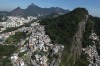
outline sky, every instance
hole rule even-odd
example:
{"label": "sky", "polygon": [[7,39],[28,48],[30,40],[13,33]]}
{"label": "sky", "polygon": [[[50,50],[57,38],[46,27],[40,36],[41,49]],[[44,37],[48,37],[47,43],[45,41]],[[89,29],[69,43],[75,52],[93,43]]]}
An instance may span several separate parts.
{"label": "sky", "polygon": [[10,11],[14,9],[19,6],[20,7],[23,9],[27,8],[27,6],[31,4],[32,3],[33,3],[43,8],[44,8],[47,7],[45,8],[54,7],[60,7],[64,9],[67,9],[72,10],[78,7],[83,7],[87,9],[91,15],[100,17],[100,0],[0,0],[0,11]]}

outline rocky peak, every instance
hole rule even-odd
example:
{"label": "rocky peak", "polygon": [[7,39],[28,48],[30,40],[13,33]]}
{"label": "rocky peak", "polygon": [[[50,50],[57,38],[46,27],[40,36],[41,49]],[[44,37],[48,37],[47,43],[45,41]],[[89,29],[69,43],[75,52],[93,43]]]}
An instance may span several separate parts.
{"label": "rocky peak", "polygon": [[13,10],[13,11],[16,10],[23,10],[19,7],[18,7]]}
{"label": "rocky peak", "polygon": [[31,6],[38,6],[33,3],[31,3]]}
{"label": "rocky peak", "polygon": [[11,11],[16,11],[23,10],[19,7],[18,7],[13,10]]}
{"label": "rocky peak", "polygon": [[18,9],[22,9],[19,7],[15,8]]}
{"label": "rocky peak", "polygon": [[39,7],[33,3],[26,8],[28,8]]}
{"label": "rocky peak", "polygon": [[11,15],[14,14],[12,15],[17,15],[21,14],[23,16],[37,16],[39,14],[46,15],[50,14],[54,12],[64,13],[64,14],[69,12],[69,10],[66,10],[58,7],[44,8],[38,6],[33,3],[31,3],[26,9],[22,9],[19,7],[18,7],[15,9],[11,11]]}
{"label": "rocky peak", "polygon": [[22,15],[23,13],[23,9],[22,9],[19,7],[17,7],[17,8],[11,11],[11,15],[16,16]]}

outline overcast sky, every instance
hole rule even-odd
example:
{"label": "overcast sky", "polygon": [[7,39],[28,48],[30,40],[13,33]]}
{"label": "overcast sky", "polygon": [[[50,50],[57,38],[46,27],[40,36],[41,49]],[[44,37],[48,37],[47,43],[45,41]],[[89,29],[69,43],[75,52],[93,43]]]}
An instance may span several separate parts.
{"label": "overcast sky", "polygon": [[10,11],[19,6],[20,7],[24,9],[28,7],[27,6],[31,4],[32,3],[33,3],[39,6],[44,8],[45,7],[49,8],[50,7],[60,7],[66,9],[73,10],[73,9],[78,7],[82,7],[86,8],[89,12],[91,14],[94,16],[99,16],[100,18],[100,0],[0,0],[0,11]]}

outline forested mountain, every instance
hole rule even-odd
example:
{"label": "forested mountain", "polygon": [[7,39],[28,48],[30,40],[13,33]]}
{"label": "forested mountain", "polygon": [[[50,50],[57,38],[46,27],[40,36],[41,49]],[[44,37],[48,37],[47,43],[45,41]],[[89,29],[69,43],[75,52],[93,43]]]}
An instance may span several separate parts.
{"label": "forested mountain", "polygon": [[[87,66],[93,64],[89,62],[92,62],[87,59],[88,58],[90,57],[90,60],[91,58],[88,53],[84,53],[86,52],[81,49],[85,48],[89,48],[91,49],[87,50],[85,50],[90,52],[92,51],[88,51],[92,49],[90,47],[91,46],[94,50],[92,52],[97,52],[98,56],[95,53],[94,56],[96,55],[96,56],[93,60],[94,64],[99,63],[94,59],[97,59],[99,61],[97,57],[100,56],[100,38],[97,39],[96,36],[96,34],[99,38],[100,36],[100,18],[98,17],[94,17],[88,14],[88,11],[84,8],[77,8],[67,14],[59,16],[55,18],[51,18],[42,20],[40,23],[45,26],[46,32],[50,37],[52,39],[52,43],[57,44],[62,44],[66,47],[65,48],[62,54],[60,66]],[[94,39],[91,39],[91,34]],[[93,48],[95,46],[96,49]],[[98,40],[95,40],[96,39]],[[92,55],[91,53],[90,56],[91,54]]]}
{"label": "forested mountain", "polygon": [[[62,39],[64,41],[61,41],[61,38],[69,39],[68,38],[68,36],[71,38],[72,35],[72,37],[76,34],[73,34],[77,31],[79,22],[80,22],[87,17],[85,16],[88,15],[87,9],[86,11],[83,7],[83,9],[78,8],[69,13],[58,17],[53,19],[48,19],[41,21],[41,23],[43,26],[44,24],[47,30],[47,34],[49,34],[51,38],[54,43],[60,43],[65,44],[66,43],[66,39],[65,41]],[[65,38],[66,37],[62,37],[66,35],[67,37]],[[68,35],[66,34],[70,34]],[[70,32],[71,31],[73,32]],[[62,43],[63,42],[65,43]]]}
{"label": "forested mountain", "polygon": [[[41,55],[45,55],[48,61],[46,62],[48,65],[49,66],[54,66],[53,63],[56,65],[56,62],[58,58],[59,62],[60,63],[57,63],[60,66],[88,66],[90,62],[89,61],[87,58],[89,58],[88,52],[87,55],[83,49],[91,48],[88,46],[97,46],[95,47],[98,53],[97,52],[96,58],[99,54],[100,56],[100,41],[98,41],[97,40],[93,41],[94,40],[90,38],[91,34],[92,34],[96,33],[95,36],[91,36],[94,37],[94,39],[96,35],[99,36],[100,37],[100,19],[99,17],[94,17],[89,15],[88,10],[84,8],[77,8],[72,11],[61,9],[63,8],[56,7],[46,8],[42,8],[32,3],[32,4],[27,7],[26,9],[22,9],[19,7],[18,7],[10,12],[0,12],[0,21],[3,21],[2,18],[7,15],[14,16],[43,16],[42,19],[37,19],[37,20],[26,24],[19,27],[18,28],[21,29],[21,27],[28,28],[30,28],[28,37],[31,36],[27,41],[23,44],[23,48],[25,43],[25,49],[27,46],[27,52],[18,54],[19,57],[21,58],[25,53],[29,52],[30,56],[26,56],[31,58],[28,58],[28,59],[24,57],[23,58],[25,62],[26,66],[29,64],[30,65],[32,65],[32,62],[30,62],[31,60],[36,59],[34,55],[39,53]],[[23,42],[26,38],[28,33],[28,29],[27,32],[22,31],[22,32],[15,33],[15,35],[10,36],[6,39],[5,44],[10,44],[12,45],[8,45],[4,47],[3,45],[0,46],[1,51],[0,52],[1,56],[0,55],[1,59],[0,61],[2,61],[1,66],[3,65],[5,66],[9,65],[9,66],[13,64],[10,64],[10,60],[8,59],[17,49],[21,47],[17,46],[22,39]],[[36,34],[36,32],[41,36],[35,37],[37,38],[42,36],[41,34],[44,33],[43,35],[44,35],[41,40],[39,39],[34,39],[38,42],[34,44],[40,45],[39,44],[38,41],[42,42],[44,37],[47,36],[50,37],[50,44],[55,45],[57,44],[60,45],[64,46],[64,50],[59,53],[55,54],[52,54],[54,51],[49,47],[50,48],[45,54],[42,48],[41,51],[36,48],[38,52],[33,52],[34,43],[29,49],[29,47],[29,39],[30,39],[31,40],[35,38],[32,34]],[[5,34],[5,31],[8,32],[15,30],[17,30],[17,28],[8,28],[8,29],[4,31]],[[96,60],[95,59],[93,55],[93,62],[95,63]],[[42,27],[41,26],[46,29],[37,30]],[[6,56],[8,58],[4,58],[4,60],[2,60],[3,58],[1,57]],[[37,24],[41,25],[40,27],[36,28],[38,26]],[[31,32],[30,32],[32,27],[33,33]],[[34,25],[37,25],[34,28],[33,27]],[[44,32],[41,32],[41,30],[44,30]],[[13,44],[15,45],[14,47],[12,46]],[[32,50],[32,52],[29,51]],[[7,62],[7,64],[4,63]],[[39,64],[39,63],[40,62],[36,63]],[[45,42],[44,43],[46,46]],[[52,61],[55,60],[54,62]],[[36,45],[35,47],[37,47]],[[37,46],[39,47],[41,46]],[[6,47],[6,49],[4,48]],[[36,21],[36,24],[35,23]],[[39,33],[40,32],[42,33]]]}
{"label": "forested mountain", "polygon": [[[69,13],[61,16],[55,17],[57,18],[46,19],[41,21],[40,23],[45,26],[46,32],[50,37],[52,41],[52,43],[57,44],[62,44],[66,47],[65,48],[62,55],[60,66],[73,66],[75,61],[80,57],[80,55],[81,51],[78,51],[82,49],[81,46],[81,40],[83,32],[85,28],[84,29],[85,25],[86,21],[87,23],[88,15],[88,11],[84,8],[77,8],[75,9]],[[74,52],[76,53],[73,53]]]}

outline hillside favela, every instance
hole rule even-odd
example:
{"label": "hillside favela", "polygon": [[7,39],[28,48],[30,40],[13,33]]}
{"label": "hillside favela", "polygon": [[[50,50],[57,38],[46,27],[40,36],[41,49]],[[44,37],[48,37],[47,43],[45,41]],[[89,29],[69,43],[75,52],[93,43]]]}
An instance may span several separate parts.
{"label": "hillside favela", "polygon": [[98,0],[0,0],[0,66],[100,66],[100,1]]}

